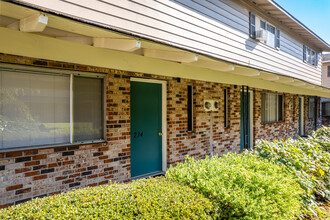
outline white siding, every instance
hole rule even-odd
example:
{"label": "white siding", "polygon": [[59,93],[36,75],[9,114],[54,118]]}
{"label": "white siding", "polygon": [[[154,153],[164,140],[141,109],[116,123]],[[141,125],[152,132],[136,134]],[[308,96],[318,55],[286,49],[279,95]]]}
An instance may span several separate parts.
{"label": "white siding", "polygon": [[302,52],[303,44],[295,40],[281,30],[281,49],[279,50],[273,48],[249,38],[249,11],[241,6],[229,0],[108,0],[68,0],[64,1],[58,0],[47,1],[41,0],[25,0],[27,2],[72,16],[92,21],[110,27],[128,32],[162,42],[210,56],[232,62],[304,80],[319,85],[321,84],[321,66],[316,67],[306,64],[302,60]]}
{"label": "white siding", "polygon": [[322,86],[329,88],[330,88],[330,77],[328,77],[328,66],[330,66],[330,63],[324,63],[322,66]]}

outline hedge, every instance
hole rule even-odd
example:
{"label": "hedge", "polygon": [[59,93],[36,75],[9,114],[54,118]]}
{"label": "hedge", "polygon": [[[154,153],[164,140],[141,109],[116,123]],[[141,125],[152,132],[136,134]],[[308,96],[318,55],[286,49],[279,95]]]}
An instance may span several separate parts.
{"label": "hedge", "polygon": [[329,150],[330,138],[330,129],[324,127],[312,133],[309,137],[296,140],[291,139],[271,142],[267,141],[260,141],[254,149],[254,153],[270,161],[285,165],[288,170],[296,177],[301,187],[304,191],[303,199],[305,208],[304,214],[313,215],[319,215],[323,213],[323,211],[318,204],[318,200],[330,201],[330,154]]}
{"label": "hedge", "polygon": [[0,219],[213,219],[217,218],[216,213],[217,208],[213,204],[213,203],[201,195],[195,192],[188,187],[164,178],[151,178],[135,181],[128,184],[112,184],[104,186],[74,190],[67,193],[39,199],[35,199],[26,203],[0,210]]}
{"label": "hedge", "polygon": [[196,191],[207,197],[219,206],[222,219],[284,219],[292,219],[301,213],[302,202],[301,199],[302,191],[294,177],[285,170],[284,167],[280,166],[254,155],[244,154],[239,155],[230,153],[219,157],[216,156],[197,161],[192,158],[187,158],[187,161],[169,169],[166,176],[171,179],[186,184]]}

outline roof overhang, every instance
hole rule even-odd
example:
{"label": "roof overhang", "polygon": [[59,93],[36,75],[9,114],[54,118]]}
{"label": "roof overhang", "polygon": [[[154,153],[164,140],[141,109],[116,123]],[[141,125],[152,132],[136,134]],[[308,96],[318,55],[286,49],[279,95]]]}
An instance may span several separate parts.
{"label": "roof overhang", "polygon": [[[319,85],[315,85],[301,79],[297,79],[286,75],[282,75],[232,63],[199,54],[150,40],[101,27],[54,14],[43,12],[30,8],[8,2],[0,1],[0,24],[0,53],[71,63],[143,73],[174,77],[179,77],[226,84],[245,85],[255,88],[302,95],[309,95],[325,97],[330,97],[330,90]],[[27,18],[39,18],[34,14],[43,14],[47,16],[49,21],[44,30],[40,31],[36,25],[32,25],[28,28],[37,28],[36,32],[24,32],[19,30],[20,20]]]}
{"label": "roof overhang", "polygon": [[288,27],[294,32],[301,36],[302,38],[306,39],[306,41],[323,51],[330,51],[330,45],[326,42],[297,19],[289,13],[274,1],[272,0],[249,0],[255,3],[259,8],[263,10],[274,18]]}

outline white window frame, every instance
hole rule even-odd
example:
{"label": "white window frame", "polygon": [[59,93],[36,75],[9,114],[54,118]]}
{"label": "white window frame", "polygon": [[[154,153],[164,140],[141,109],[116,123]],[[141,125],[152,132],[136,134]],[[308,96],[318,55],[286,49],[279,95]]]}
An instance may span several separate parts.
{"label": "white window frame", "polygon": [[308,64],[315,66],[317,66],[317,61],[318,57],[316,51],[312,49],[305,45],[303,45],[303,61]]}
{"label": "white window frame", "polygon": [[[278,47],[276,42],[277,40],[277,33],[276,33],[278,28],[274,25],[270,23],[258,16],[255,16],[256,20],[256,25],[255,23],[256,30],[262,29],[268,32],[268,35],[272,34],[273,36],[274,34],[273,40],[272,42],[268,42],[268,40],[264,41],[259,41],[271,47],[279,50],[280,49],[280,45]],[[274,33],[271,33],[268,29],[270,28],[274,28]],[[262,25],[263,22],[265,25],[265,27],[261,27]],[[278,43],[280,44],[280,42]],[[269,36],[268,37],[269,39]]]}
{"label": "white window frame", "polygon": [[[16,151],[22,149],[26,150],[29,149],[39,149],[52,147],[63,146],[67,146],[80,144],[84,144],[101,143],[106,142],[105,138],[106,136],[106,125],[105,121],[106,117],[106,75],[97,73],[90,72],[86,72],[63,70],[53,69],[49,68],[35,67],[24,66],[11,64],[0,64],[0,70],[17,71],[25,72],[29,72],[42,75],[42,74],[65,75],[70,75],[70,142],[66,143],[54,144],[49,144],[34,146],[23,146],[8,148],[0,148],[0,152],[7,152]],[[103,83],[102,92],[102,128],[103,130],[102,139],[96,140],[81,141],[75,142],[73,140],[73,98],[73,80],[74,76],[84,77],[91,78],[97,78],[102,79]]]}

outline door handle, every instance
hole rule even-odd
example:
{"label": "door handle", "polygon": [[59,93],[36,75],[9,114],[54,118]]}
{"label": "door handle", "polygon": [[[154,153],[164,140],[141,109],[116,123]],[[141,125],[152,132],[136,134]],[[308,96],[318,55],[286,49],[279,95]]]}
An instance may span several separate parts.
{"label": "door handle", "polygon": [[158,135],[161,136],[164,134],[161,132],[159,132]]}

